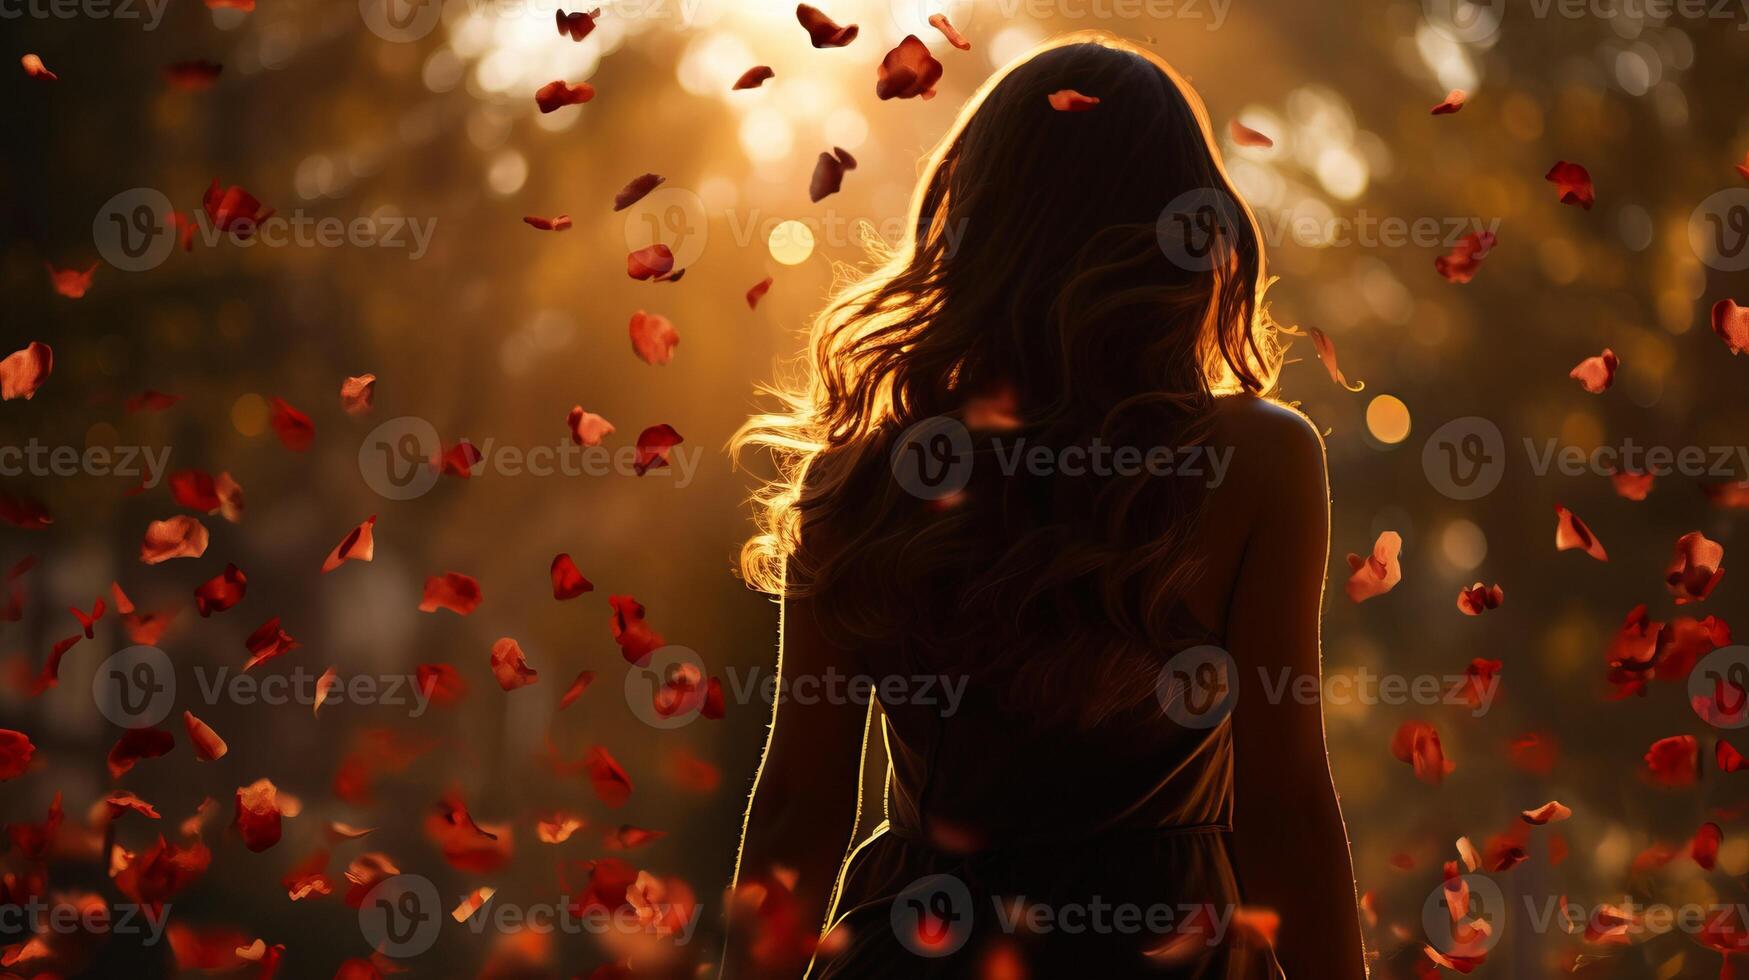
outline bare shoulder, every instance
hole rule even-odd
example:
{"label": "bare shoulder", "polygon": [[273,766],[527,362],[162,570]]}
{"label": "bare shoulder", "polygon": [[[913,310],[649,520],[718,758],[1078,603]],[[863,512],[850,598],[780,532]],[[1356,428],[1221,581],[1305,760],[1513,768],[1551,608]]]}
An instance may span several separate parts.
{"label": "bare shoulder", "polygon": [[1319,430],[1309,418],[1295,408],[1280,402],[1247,394],[1222,397],[1216,401],[1214,440],[1233,449],[1236,473],[1275,479],[1302,479],[1315,476],[1321,483],[1324,467],[1324,443]]}

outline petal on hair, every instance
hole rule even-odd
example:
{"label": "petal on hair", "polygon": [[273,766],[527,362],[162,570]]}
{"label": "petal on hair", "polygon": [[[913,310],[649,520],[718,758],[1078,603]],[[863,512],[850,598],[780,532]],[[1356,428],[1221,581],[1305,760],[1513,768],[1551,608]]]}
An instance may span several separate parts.
{"label": "petal on hair", "polygon": [[1046,99],[1053,110],[1061,112],[1080,112],[1087,111],[1098,105],[1101,100],[1097,97],[1086,95],[1072,89],[1063,89],[1049,94]]}

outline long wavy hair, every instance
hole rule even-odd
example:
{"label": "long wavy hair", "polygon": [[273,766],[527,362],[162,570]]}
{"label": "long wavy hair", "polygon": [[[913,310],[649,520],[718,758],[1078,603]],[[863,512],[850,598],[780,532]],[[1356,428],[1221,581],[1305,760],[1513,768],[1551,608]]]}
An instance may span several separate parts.
{"label": "long wavy hair", "polygon": [[[1273,389],[1282,352],[1264,306],[1263,248],[1254,218],[1229,183],[1201,99],[1161,57],[1108,35],[1080,33],[1046,43],[994,75],[970,101],[928,159],[912,199],[910,240],[880,248],[873,268],[844,281],[812,327],[806,352],[784,381],[762,388],[781,410],[752,417],[734,436],[732,450],[769,450],[778,475],[754,495],[757,532],[742,549],[739,569],[750,586],[776,594],[810,594],[828,633],[889,663],[986,671],[1029,709],[1065,708],[1086,724],[1150,695],[1160,652],[1185,638],[1177,603],[1198,569],[1188,546],[1206,492],[1200,480],[1156,476],[1004,473],[985,449],[975,449],[969,485],[949,499],[930,502],[908,492],[890,464],[899,435],[917,422],[944,416],[963,422],[980,446],[993,417],[1011,445],[1185,447],[1205,441],[1217,396]],[[1189,261],[1175,212],[1215,204],[1213,262]],[[1086,111],[1059,111],[1051,97],[1067,89],[1099,99]],[[1091,672],[1102,678],[1094,693],[1069,695],[1066,684]]]}

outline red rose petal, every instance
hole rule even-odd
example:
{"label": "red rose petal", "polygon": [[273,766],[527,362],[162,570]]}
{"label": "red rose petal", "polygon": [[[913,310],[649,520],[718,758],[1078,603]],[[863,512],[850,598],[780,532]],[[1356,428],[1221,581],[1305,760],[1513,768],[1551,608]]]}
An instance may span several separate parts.
{"label": "red rose petal", "polygon": [[1497,238],[1492,232],[1476,232],[1464,236],[1448,255],[1435,257],[1436,271],[1449,282],[1461,284],[1470,282],[1478,271],[1482,262],[1497,243]]}
{"label": "red rose petal", "polygon": [[1666,585],[1678,605],[1702,601],[1706,599],[1722,578],[1724,573],[1721,567],[1724,554],[1723,546],[1696,531],[1682,535],[1676,543],[1673,556],[1666,568]]}
{"label": "red rose petal", "polygon": [[586,763],[593,789],[600,800],[609,807],[616,808],[625,804],[629,799],[633,786],[626,772],[605,748],[596,745],[588,754]]}
{"label": "red rose petal", "polygon": [[25,347],[0,360],[0,400],[8,401],[18,398],[29,400],[47,380],[52,372],[53,364],[52,350],[47,344],[32,341]]}
{"label": "red rose petal", "polygon": [[1351,384],[1340,369],[1333,344],[1323,332],[1316,328],[1311,328],[1306,332],[1332,381],[1348,390],[1357,392],[1364,389],[1364,383],[1356,382]]}
{"label": "red rose petal", "polygon": [[74,299],[81,299],[91,287],[97,264],[93,264],[83,270],[70,268],[60,269],[49,263],[45,263],[54,291],[65,298]]}
{"label": "red rose petal", "polygon": [[1441,103],[1433,107],[1430,114],[1437,115],[1453,114],[1461,110],[1467,101],[1468,93],[1461,89],[1452,89]]}
{"label": "red rose petal", "polygon": [[1049,94],[1046,99],[1053,110],[1061,112],[1080,112],[1087,111],[1099,104],[1101,100],[1097,97],[1085,95],[1073,89],[1062,89]]}
{"label": "red rose petal", "polygon": [[615,432],[615,427],[602,416],[584,410],[581,405],[574,405],[567,416],[567,426],[574,444],[582,446],[592,447],[601,445],[605,437]]}
{"label": "red rose petal", "polygon": [[581,12],[567,13],[561,8],[556,10],[556,24],[559,35],[568,37],[575,42],[580,42],[592,32],[596,25],[595,20],[602,11],[598,8],[587,13]]}
{"label": "red rose petal", "polygon": [[569,554],[560,553],[552,561],[550,571],[554,598],[558,600],[567,600],[592,591],[594,587],[592,583],[584,577]]}
{"label": "red rose petal", "polygon": [[595,678],[595,672],[588,670],[582,670],[563,694],[558,705],[559,710],[566,708],[585,692]]}
{"label": "red rose petal", "polygon": [[946,15],[942,13],[934,13],[928,19],[928,23],[936,28],[953,47],[962,51],[971,49],[971,44],[955,26],[951,23]]}
{"label": "red rose petal", "polygon": [[281,443],[287,448],[295,452],[305,452],[312,444],[316,428],[309,417],[279,397],[273,397],[271,401],[270,425]]}
{"label": "red rose petal", "polygon": [[572,86],[561,80],[555,80],[543,86],[536,92],[535,99],[540,111],[545,114],[567,106],[584,104],[592,100],[595,95],[594,87],[586,82]]}
{"label": "red rose petal", "polygon": [[505,636],[494,643],[490,657],[491,669],[501,688],[506,692],[526,686],[538,681],[538,672],[528,666],[523,652],[516,640]]}
{"label": "red rose petal", "polygon": [[1229,134],[1236,145],[1244,147],[1269,148],[1274,146],[1273,140],[1266,135],[1242,124],[1236,119],[1229,121]]}
{"label": "red rose petal", "polygon": [[1749,307],[1741,307],[1732,299],[1727,298],[1719,301],[1711,308],[1711,323],[1713,331],[1726,345],[1733,356],[1749,350]]}
{"label": "red rose petal", "polygon": [[631,180],[615,194],[613,211],[621,211],[640,200],[650,193],[666,179],[662,176],[654,173],[645,173]]}
{"label": "red rose petal", "polygon": [[140,760],[162,757],[174,748],[174,736],[170,733],[159,729],[147,727],[126,730],[110,750],[107,759],[107,765],[112,778],[119,778],[130,770]]}
{"label": "red rose petal", "polygon": [[943,65],[932,56],[925,44],[914,35],[907,35],[900,43],[886,54],[878,69],[876,96],[883,101],[895,98],[933,98],[935,86],[943,74]]}
{"label": "red rose petal", "polygon": [[185,711],[184,716],[185,727],[197,759],[203,762],[216,760],[223,757],[228,751],[228,744],[208,725],[189,711]]}
{"label": "red rose petal", "polygon": [[324,561],[322,568],[323,574],[332,571],[347,561],[356,560],[370,563],[374,558],[374,542],[373,531],[376,515],[372,515],[351,531],[337,544]]}
{"label": "red rose petal", "polygon": [[1578,381],[1586,391],[1595,394],[1600,394],[1612,385],[1620,361],[1611,349],[1605,347],[1599,355],[1586,358],[1577,364],[1569,373],[1569,377]]}
{"label": "red rose petal", "polygon": [[1701,826],[1692,841],[1690,852],[1694,861],[1704,870],[1713,870],[1716,865],[1720,846],[1723,839],[1722,829],[1715,823],[1709,822]]}
{"label": "red rose petal", "polygon": [[374,389],[377,378],[373,373],[347,377],[343,382],[340,391],[340,398],[343,409],[347,414],[356,416],[368,413],[373,408]]}
{"label": "red rose petal", "polygon": [[737,91],[760,87],[766,81],[774,77],[776,73],[768,66],[761,65],[750,68],[742,74],[732,86],[732,90]]}
{"label": "red rose petal", "polygon": [[1607,554],[1603,546],[1590,529],[1579,517],[1560,505],[1556,505],[1558,520],[1555,543],[1558,551],[1577,549],[1600,561],[1608,561]]}
{"label": "red rose petal", "polygon": [[188,92],[202,91],[208,88],[215,82],[222,71],[222,65],[203,59],[176,62],[166,66],[162,72],[164,78],[171,87]]}
{"label": "red rose petal", "polygon": [[1618,497],[1633,501],[1644,501],[1651,491],[1655,478],[1653,473],[1615,472],[1610,475],[1612,486]]}
{"label": "red rose petal", "polygon": [[670,249],[665,244],[658,243],[632,251],[627,257],[627,275],[634,280],[645,281],[667,277],[674,270],[674,258]]}
{"label": "red rose petal", "polygon": [[634,597],[623,595],[609,596],[609,603],[613,610],[610,627],[614,639],[621,648],[623,657],[630,663],[641,666],[646,664],[652,652],[665,644],[663,638],[652,630],[645,621],[646,610]]}
{"label": "red rose petal", "polygon": [[539,216],[525,216],[522,220],[527,224],[539,230],[548,231],[561,231],[569,230],[573,225],[572,220],[568,214],[561,214],[551,218]]}
{"label": "red rose petal", "polygon": [[467,683],[455,668],[448,663],[420,664],[416,669],[416,686],[434,704],[445,706],[457,703],[467,692]]}
{"label": "red rose petal", "polygon": [[220,183],[216,178],[203,197],[203,207],[213,227],[242,239],[248,239],[260,224],[272,216],[273,209],[263,209],[258,200],[238,185],[222,189]]}
{"label": "red rose petal", "polygon": [[48,81],[58,80],[58,75],[48,69],[39,55],[32,53],[26,53],[21,58],[21,64],[27,76]]}
{"label": "red rose petal", "polygon": [[634,465],[634,472],[640,477],[652,468],[663,468],[669,465],[668,451],[674,446],[684,442],[683,437],[668,424],[659,424],[645,429],[638,435]]}
{"label": "red rose petal", "polygon": [[9,780],[23,774],[28,768],[36,748],[25,733],[10,729],[0,729],[0,781]]}
{"label": "red rose petal", "polygon": [[476,579],[461,573],[447,572],[440,576],[428,577],[425,581],[422,599],[418,609],[423,612],[433,612],[439,609],[447,609],[459,615],[466,616],[475,610],[483,599]]}
{"label": "red rose petal", "polygon": [[759,302],[769,291],[775,279],[769,276],[747,290],[745,298],[749,309],[756,309]]}
{"label": "red rose petal", "polygon": [[243,668],[246,671],[260,664],[283,655],[299,648],[301,644],[282,629],[280,617],[269,618],[245,640],[246,647],[252,655]]}
{"label": "red rose petal", "polygon": [[655,366],[663,366],[671,361],[674,349],[680,340],[677,330],[667,318],[656,314],[649,314],[639,309],[633,315],[629,323],[628,330],[634,352],[645,363]]}
{"label": "red rose petal", "polygon": [[208,530],[197,519],[179,514],[162,521],[154,521],[148,526],[141,544],[140,559],[144,564],[153,565],[177,558],[197,558],[204,554],[209,540]]}
{"label": "red rose petal", "polygon": [[1579,206],[1586,210],[1591,210],[1596,200],[1591,178],[1586,168],[1578,164],[1565,161],[1558,161],[1545,176],[1546,180],[1556,184],[1560,194],[1561,203]]}
{"label": "red rose petal", "polygon": [[1550,801],[1535,809],[1522,811],[1522,818],[1526,823],[1539,826],[1568,819],[1572,813],[1571,809],[1557,801]]}
{"label": "red rose petal", "polygon": [[250,851],[259,853],[272,847],[280,840],[282,832],[282,812],[277,789],[269,779],[262,778],[247,786],[237,788],[235,795],[235,812],[233,824],[244,844]]}
{"label": "red rose petal", "polygon": [[1653,782],[1664,786],[1681,787],[1693,784],[1698,775],[1698,744],[1693,736],[1683,735],[1664,738],[1653,743],[1644,757],[1647,773]]}
{"label": "red rose petal", "polygon": [[233,607],[245,597],[247,585],[247,576],[233,564],[227,564],[225,570],[197,587],[194,592],[198,612],[204,618],[216,612],[222,612]]}
{"label": "red rose petal", "polygon": [[1351,552],[1347,557],[1352,573],[1345,587],[1346,594],[1352,602],[1358,603],[1389,592],[1401,581],[1402,575],[1399,559],[1402,543],[1400,533],[1387,531],[1380,534],[1370,555],[1364,558]]}
{"label": "red rose petal", "polygon": [[816,48],[842,47],[852,42],[858,34],[858,25],[839,26],[820,10],[805,4],[799,4],[797,8],[797,18],[802,27],[808,32],[812,46]]}
{"label": "red rose petal", "polygon": [[1457,598],[1457,607],[1467,616],[1478,616],[1485,612],[1499,607],[1503,602],[1503,591],[1498,584],[1488,587],[1481,582],[1477,582],[1471,587],[1461,590]]}
{"label": "red rose petal", "polygon": [[1417,779],[1436,786],[1455,769],[1455,764],[1445,757],[1437,730],[1425,722],[1410,721],[1402,724],[1392,739],[1391,750],[1394,757],[1412,766]]}

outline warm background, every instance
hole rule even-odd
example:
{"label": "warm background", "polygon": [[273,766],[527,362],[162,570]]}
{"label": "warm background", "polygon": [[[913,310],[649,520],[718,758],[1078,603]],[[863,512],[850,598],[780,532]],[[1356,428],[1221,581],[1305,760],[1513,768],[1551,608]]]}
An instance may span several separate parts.
{"label": "warm background", "polygon": [[[231,743],[226,759],[197,765],[176,716],[177,749],[120,780],[163,812],[165,832],[211,795],[213,869],[174,902],[173,919],[285,944],[283,976],[322,977],[370,949],[338,895],[289,903],[279,877],[321,845],[330,819],[383,829],[333,850],[331,876],[366,849],[437,880],[447,903],[482,883],[523,904],[556,896],[555,864],[602,857],[601,832],[626,822],[668,834],[622,859],[690,882],[714,918],[766,719],[763,704],[729,704],[726,718],[658,732],[628,709],[606,596],[636,595],[662,635],[699,651],[714,672],[772,662],[775,609],[731,574],[753,476],[732,468],[723,445],[830,288],[834,263],[859,259],[857,222],[898,235],[917,160],[992,67],[1057,31],[1098,27],[1152,45],[1195,81],[1220,129],[1237,116],[1277,139],[1274,151],[1223,147],[1268,228],[1297,216],[1498,222],[1499,245],[1467,286],[1435,274],[1437,248],[1271,237],[1276,318],[1327,332],[1359,394],[1334,386],[1303,340],[1281,390],[1327,430],[1335,508],[1326,670],[1451,674],[1479,656],[1504,661],[1502,700],[1480,720],[1453,706],[1331,706],[1329,735],[1362,889],[1376,892],[1384,954],[1419,955],[1421,907],[1460,834],[1482,843],[1549,798],[1571,805],[1567,859],[1551,867],[1548,828],[1531,835],[1527,862],[1497,876],[1505,893],[1579,902],[1748,900],[1749,823],[1730,819],[1748,796],[1710,765],[1714,736],[1687,707],[1684,682],[1654,682],[1647,697],[1609,701],[1604,652],[1630,607],[1675,615],[1661,578],[1675,537],[1692,529],[1739,549],[1737,512],[1709,505],[1694,479],[1663,478],[1643,503],[1618,498],[1605,477],[1532,473],[1521,440],[1714,446],[1746,441],[1745,367],[1708,330],[1708,307],[1749,283],[1698,258],[1687,229],[1702,199],[1745,182],[1733,168],[1749,147],[1747,19],[1558,17],[1513,2],[1498,36],[1470,44],[1447,40],[1418,3],[1234,0],[1220,24],[1206,0],[1160,18],[1142,4],[988,2],[950,8],[973,50],[954,51],[902,0],[833,0],[827,12],[863,31],[847,49],[813,50],[785,1],[731,0],[611,5],[583,44],[556,35],[549,5],[450,2],[429,34],[404,42],[373,34],[350,0],[266,0],[252,13],[172,0],[161,22],[24,17],[5,25],[1,353],[47,341],[57,364],[41,394],[0,408],[7,444],[173,446],[172,468],[231,472],[247,493],[242,523],[212,517],[206,556],[148,568],[136,556],[146,523],[180,512],[163,486],[132,497],[124,477],[11,477],[3,489],[44,501],[52,528],[0,531],[0,564],[35,554],[22,621],[4,624],[0,647],[36,667],[113,580],[143,609],[182,608],[162,645],[180,665],[241,666],[245,635],[276,614],[304,647],[261,670],[409,673],[421,662],[455,664],[470,694],[415,720],[400,708],[208,707],[199,712]],[[201,248],[135,274],[100,265],[84,299],[56,296],[43,269],[97,263],[92,218],[119,191],[154,187],[186,211],[216,177],[288,215],[436,220],[428,254],[363,247]],[[614,447],[668,422],[703,456],[697,479],[480,475],[402,503],[382,499],[360,477],[359,442],[381,420],[419,415],[448,440],[556,447],[573,403],[615,423]],[[128,644],[112,614],[65,657],[60,686],[35,699],[0,691],[0,725],[32,734],[37,768],[0,786],[0,821],[39,821],[57,790],[76,826],[111,786],[103,756],[118,734],[87,693],[101,657]],[[1679,935],[1611,948],[1510,923],[1478,977],[1553,976],[1582,953],[1602,956],[1583,977],[1715,977],[1720,956]],[[1448,500],[1423,475],[1424,439],[1446,419],[1484,415],[1504,431],[1512,461],[1500,489],[1478,502]],[[453,788],[482,823],[513,825],[511,863],[485,876],[447,867],[420,827],[433,802]],[[378,782],[372,804],[342,802],[330,788],[345,755],[374,727],[438,740],[438,748]],[[304,802],[279,846],[253,855],[226,831],[234,789],[264,776]],[[880,102],[872,89],[881,54],[914,30],[946,66],[937,99]],[[1359,607],[1342,598],[1343,557],[1391,528],[1405,537],[1404,584]],[[618,811],[541,760],[548,735],[566,760],[605,745],[637,787]],[[1390,756],[1390,734],[1410,718],[1435,723],[1457,770],[1433,787]],[[1707,773],[1696,787],[1662,790],[1639,776],[1651,741],[1695,733]],[[409,976],[473,976],[506,940],[451,928]],[[670,317],[683,338],[671,365],[648,367],[628,350],[626,321],[640,307]],[[470,617],[416,611],[423,578],[446,570],[475,576],[486,600]],[[629,281],[621,261],[656,225],[690,272],[674,285]],[[250,576],[245,602],[208,620],[194,615],[189,591],[229,562]],[[519,638],[540,683],[506,695],[491,679],[486,653],[499,636]],[[1552,547],[1557,502],[1583,515],[1610,549],[1608,565]],[[586,937],[558,937],[537,972],[587,975],[610,956]],[[314,447],[291,453],[266,425],[271,397],[285,398],[315,420]],[[814,156],[836,144],[860,158],[838,195],[808,203]],[[376,561],[316,574],[330,547],[376,513]],[[1562,158],[1591,168],[1596,208],[1563,206],[1543,173]],[[560,551],[572,553],[597,591],[563,604],[551,598],[546,565]],[[1613,390],[1589,396],[1566,371],[1607,345],[1623,362]],[[1511,765],[1507,745],[1528,732],[1550,733],[1561,753],[1547,776]],[[593,103],[541,116],[531,94],[555,77],[598,87]],[[114,893],[93,861],[65,852],[50,865],[55,887]],[[225,65],[209,90],[181,92],[161,80],[164,65],[197,56]],[[1473,620],[1453,607],[1457,589],[1479,579],[1504,585],[1505,607]],[[1719,870],[1705,874],[1686,856],[1687,841],[1708,818],[1726,830]],[[574,809],[591,824],[561,846],[535,840],[535,813]],[[685,791],[670,776],[681,750],[721,770],[715,792]],[[336,396],[343,377],[378,375],[375,411],[350,418]],[[612,193],[645,170],[668,180],[642,207],[612,214]],[[168,971],[163,951],[104,951],[111,976]],[[816,247],[777,255],[767,237],[786,218],[812,223]],[[1745,581],[1730,575],[1697,614],[1741,618]],[[170,410],[128,414],[121,402],[149,388],[183,396]],[[599,672],[595,687],[560,714],[557,695],[581,668]],[[117,825],[121,844],[140,851],[157,828],[132,815]],[[1629,870],[1634,858],[1661,841],[1683,851],[1662,868]],[[562,235],[532,230],[520,218],[564,213],[576,224]],[[777,70],[761,91],[728,90],[755,63]],[[1460,114],[1428,115],[1452,87],[1473,93]],[[30,79],[14,66],[38,52],[60,81]],[[754,312],[742,293],[768,274],[776,284]]]}

